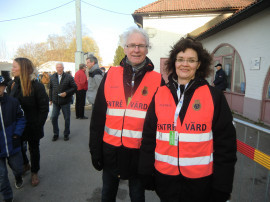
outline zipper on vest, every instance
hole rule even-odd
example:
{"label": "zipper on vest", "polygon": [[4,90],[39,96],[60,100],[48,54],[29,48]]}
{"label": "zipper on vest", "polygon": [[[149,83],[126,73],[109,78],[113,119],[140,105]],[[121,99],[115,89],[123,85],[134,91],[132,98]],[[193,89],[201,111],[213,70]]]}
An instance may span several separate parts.
{"label": "zipper on vest", "polygon": [[180,157],[179,146],[180,145],[179,142],[179,134],[178,134],[177,138],[178,142],[177,140],[178,144],[178,147],[177,145],[178,151],[178,162],[177,160],[178,166],[178,170],[180,175],[182,175],[180,170],[179,157]]}
{"label": "zipper on vest", "polygon": [[124,127],[125,117],[126,109],[125,109],[123,117],[122,127],[121,134],[121,142],[122,146],[124,146],[122,140],[123,129]]}
{"label": "zipper on vest", "polygon": [[[178,166],[178,170],[180,175],[183,176],[181,173],[180,168],[179,159],[180,155],[179,150],[180,145],[179,142],[179,132],[178,134],[178,138],[177,136],[178,140],[178,152],[177,150],[178,154],[178,162],[177,160]],[[191,84],[190,82],[190,85],[184,90],[183,95],[189,88],[190,90],[190,88],[194,83],[194,82],[193,80]],[[179,117],[181,125],[182,127],[182,124],[180,116],[180,111],[179,113]],[[183,119],[183,123],[184,121],[185,116]]]}

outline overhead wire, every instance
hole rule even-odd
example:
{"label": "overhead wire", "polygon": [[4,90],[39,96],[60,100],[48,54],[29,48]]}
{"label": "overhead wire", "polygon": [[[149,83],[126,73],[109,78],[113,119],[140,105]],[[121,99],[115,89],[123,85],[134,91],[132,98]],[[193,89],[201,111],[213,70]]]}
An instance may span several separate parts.
{"label": "overhead wire", "polygon": [[126,15],[130,15],[132,14],[122,13],[118,12],[106,9],[99,7],[89,3],[82,0],[82,2],[91,6],[99,9],[102,10],[117,14]]}
{"label": "overhead wire", "polygon": [[72,1],[66,3],[59,6],[45,11],[38,13],[27,16],[17,18],[5,20],[0,20],[0,23],[3,22],[18,20],[31,17],[46,13],[59,8],[67,5],[75,1],[76,0],[72,0]]}
{"label": "overhead wire", "polygon": [[[76,0],[71,0],[73,1],[70,1],[57,7],[51,9],[38,13],[27,16],[11,19],[5,20],[0,20],[0,23],[3,22],[13,21],[27,18],[43,14],[51,11],[62,7],[67,5],[75,1]],[[99,7],[84,1],[80,1],[91,6],[99,9],[105,11],[117,14],[124,15],[130,15],[132,14],[122,13],[114,11]]]}

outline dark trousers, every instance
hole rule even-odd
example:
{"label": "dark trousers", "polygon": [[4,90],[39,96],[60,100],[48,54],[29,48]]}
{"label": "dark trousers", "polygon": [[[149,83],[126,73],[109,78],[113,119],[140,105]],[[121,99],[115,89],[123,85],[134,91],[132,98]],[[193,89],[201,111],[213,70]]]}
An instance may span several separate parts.
{"label": "dark trousers", "polygon": [[6,163],[8,163],[13,172],[15,179],[20,178],[22,174],[23,171],[22,156],[20,152],[18,152],[8,157],[4,157],[0,158],[0,192],[2,195],[4,200],[6,200],[12,198],[13,198],[13,194],[8,177],[8,169]]}
{"label": "dark trousers", "polygon": [[53,127],[53,131],[55,136],[59,136],[59,132],[58,119],[60,111],[61,108],[62,110],[65,122],[65,126],[64,133],[65,136],[69,136],[70,132],[70,103],[68,103],[64,105],[60,105],[53,103],[53,108],[51,118]]}
{"label": "dark trousers", "polygon": [[[28,143],[29,150],[30,154],[31,168],[31,172],[34,173],[38,173],[38,172],[40,168],[40,151],[39,147],[40,141],[39,139],[31,139],[27,141]],[[27,148],[26,141],[23,141],[22,144],[22,148],[23,164],[25,165],[29,163],[29,161],[26,154]]]}
{"label": "dark trousers", "polygon": [[84,117],[84,110],[85,104],[86,94],[86,90],[80,90],[76,92],[76,103],[75,105],[76,117],[80,118]]}
{"label": "dark trousers", "polygon": [[[104,169],[102,179],[103,179],[102,198],[102,202],[115,202],[119,184],[120,179],[113,175],[111,172]],[[139,178],[130,178],[129,181],[129,194],[131,201],[132,202],[144,202],[145,200],[145,193],[144,188]]]}
{"label": "dark trousers", "polygon": [[27,141],[21,141],[21,149],[23,160],[23,164],[25,165],[29,164],[29,161],[26,153],[27,151]]}
{"label": "dark trousers", "polygon": [[[160,198],[162,202],[211,202],[210,193],[212,189],[212,176],[208,176],[203,178],[196,179],[186,178],[182,176],[171,176],[162,174],[157,171],[155,173],[155,190],[157,194]],[[219,201],[222,202],[224,201]]]}

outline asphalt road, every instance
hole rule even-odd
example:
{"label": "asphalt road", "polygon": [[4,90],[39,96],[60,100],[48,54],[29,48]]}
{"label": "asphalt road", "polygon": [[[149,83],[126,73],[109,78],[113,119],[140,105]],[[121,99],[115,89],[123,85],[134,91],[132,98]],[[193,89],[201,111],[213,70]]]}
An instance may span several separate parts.
{"label": "asphalt road", "polygon": [[[90,155],[88,146],[89,134],[89,127],[90,119],[84,120],[79,120],[75,119],[74,108],[71,112],[71,133],[69,141],[63,141],[63,129],[64,123],[62,113],[59,117],[60,137],[55,143],[51,141],[53,135],[51,121],[48,119],[45,125],[45,137],[40,141],[41,159],[41,168],[39,173],[40,183],[37,187],[32,187],[30,181],[32,175],[28,172],[24,177],[24,187],[18,190],[14,186],[14,177],[9,170],[9,177],[14,193],[14,202],[97,202],[101,201],[101,191],[102,187],[101,172],[96,171],[91,164]],[[250,159],[238,153],[238,161],[236,167],[233,195],[231,202],[244,202],[249,201],[258,202],[265,201],[265,194],[270,195],[270,190],[265,191],[270,177],[270,171],[259,165],[257,165]],[[247,143],[252,146],[258,145],[260,150],[270,155],[269,149],[270,141],[269,135],[261,135],[258,143],[258,138],[255,131],[247,134]],[[117,198],[117,202],[130,202],[127,181],[121,181],[119,187]],[[156,192],[146,191],[146,202],[156,202],[160,200],[155,193]],[[240,140],[243,140],[244,128],[237,128],[237,135]],[[89,117],[91,108],[87,107],[85,115]],[[0,195],[0,202],[2,198]]]}
{"label": "asphalt road", "polygon": [[[36,187],[31,187],[31,174],[29,171],[24,177],[24,187],[18,190],[14,186],[14,177],[9,170],[9,177],[14,193],[14,202],[96,202],[101,201],[102,173],[95,170],[92,165],[88,146],[89,134],[89,128],[90,120],[79,120],[75,119],[75,111],[71,110],[71,133],[69,141],[63,141],[63,135],[64,123],[62,113],[59,117],[60,138],[55,142],[51,141],[53,135],[51,122],[48,119],[45,125],[45,137],[40,141],[41,159],[41,168],[39,172],[40,184]],[[118,202],[125,201],[123,202],[130,201],[127,181],[121,181],[119,187],[117,198]],[[154,192],[146,191],[146,201],[152,202],[160,201]],[[87,107],[85,115],[89,117],[90,109]],[[0,195],[0,202],[2,198]]]}

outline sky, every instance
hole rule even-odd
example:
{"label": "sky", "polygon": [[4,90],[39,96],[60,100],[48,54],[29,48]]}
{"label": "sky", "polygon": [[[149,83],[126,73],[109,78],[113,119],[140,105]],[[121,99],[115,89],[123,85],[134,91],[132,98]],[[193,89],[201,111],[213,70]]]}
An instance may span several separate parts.
{"label": "sky", "polygon": [[[75,0],[7,0],[0,0],[0,49],[6,49],[6,54],[8,58],[3,59],[12,59],[18,47],[26,43],[32,43],[46,42],[48,35],[54,34],[59,35],[64,35],[63,30],[67,23],[76,22],[75,4]],[[131,14],[136,10],[155,1],[156,0],[81,0],[81,24],[86,28],[87,34],[95,40],[99,48],[100,54],[103,60],[103,65],[108,65],[112,63],[115,51],[118,45],[119,37],[128,27],[135,26],[133,18]],[[48,10],[52,10],[42,14],[38,14]],[[34,15],[31,17],[23,18],[23,17]],[[22,18],[24,19],[12,20],[18,18]]]}

